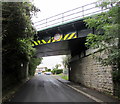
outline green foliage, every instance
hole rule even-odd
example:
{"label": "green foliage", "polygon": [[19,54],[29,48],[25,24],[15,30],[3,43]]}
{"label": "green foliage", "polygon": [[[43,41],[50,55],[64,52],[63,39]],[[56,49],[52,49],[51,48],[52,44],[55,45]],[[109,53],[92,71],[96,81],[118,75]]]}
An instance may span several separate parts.
{"label": "green foliage", "polygon": [[56,64],[55,67],[51,72],[54,74],[58,74],[63,73],[63,69],[59,69],[59,67],[62,65],[60,64]]}
{"label": "green foliage", "polygon": [[67,80],[68,80],[68,75],[62,75],[61,78]]}
{"label": "green foliage", "polygon": [[112,72],[113,78],[114,83],[115,82],[119,82],[120,84],[120,71],[117,70]]}
{"label": "green foliage", "polygon": [[58,74],[63,73],[63,70],[61,69],[57,69],[55,73]]}
{"label": "green foliage", "polygon": [[36,52],[35,47],[34,49],[31,45],[31,39],[27,38],[29,39],[26,39],[18,40],[19,45],[20,45],[18,49],[19,52],[22,52],[22,55],[24,55],[24,59],[27,59],[29,61],[30,58],[33,57],[34,53]]}
{"label": "green foliage", "polygon": [[[102,9],[105,8],[110,8],[109,11],[105,12],[102,13],[91,18],[84,20],[89,28],[93,28],[97,30],[99,32],[95,34],[90,33],[89,35],[88,33],[87,39],[86,46],[90,47],[88,48],[98,49],[98,52],[102,53],[101,56],[93,56],[103,65],[111,65],[115,67],[119,70],[116,70],[113,74],[113,79],[116,80],[120,80],[120,72],[119,74],[120,68],[120,20],[120,1],[118,0],[119,2],[105,2],[105,0],[104,1],[99,1],[97,6],[101,7]],[[103,34],[100,34],[100,31],[103,31]],[[106,56],[103,55],[106,54]]]}
{"label": "green foliage", "polygon": [[40,64],[42,60],[42,58],[31,58],[29,64],[29,74],[30,76],[34,76],[35,72],[36,66]]}
{"label": "green foliage", "polygon": [[48,69],[45,71],[50,72],[51,72],[51,69]]}
{"label": "green foliage", "polygon": [[63,69],[56,69],[56,68],[51,71],[53,74],[59,74],[63,73]]}
{"label": "green foliage", "polygon": [[[21,71],[25,70],[25,68],[29,62],[30,60],[30,67],[29,73],[33,73],[30,71],[33,70],[37,64],[37,63],[33,57],[35,53],[35,49],[32,47],[31,42],[35,33],[35,30],[32,25],[31,18],[37,11],[39,11],[34,5],[29,2],[2,2],[2,54],[3,61],[2,64],[3,67],[2,74],[4,84],[9,82],[11,76],[18,81],[18,80],[22,80],[22,78],[25,78],[25,73],[23,72]],[[25,64],[24,65],[24,67],[21,67],[21,63]],[[36,62],[35,63],[33,66],[32,61]],[[6,77],[7,75],[7,79],[6,81]],[[24,73],[24,75],[22,74]],[[8,82],[7,81],[8,79]]]}
{"label": "green foliage", "polygon": [[95,6],[99,7],[103,8],[102,9],[111,7],[111,5],[112,7],[114,3],[119,2],[119,0],[98,0],[97,5]]}
{"label": "green foliage", "polygon": [[51,74],[55,74],[54,68],[51,72],[53,73]]}
{"label": "green foliage", "polygon": [[[31,45],[30,39],[31,41],[33,37],[33,36],[35,32],[35,31],[32,26],[31,18],[31,14],[32,14],[37,11],[39,10],[33,8],[35,8],[31,3],[23,2],[25,3],[21,2],[17,3],[18,2],[2,2],[2,16],[3,18],[2,25],[3,45],[3,52],[4,54],[2,55],[7,54],[14,49],[16,49],[16,51],[20,54],[25,56],[24,58],[25,60],[29,58],[29,56],[31,56],[33,54],[34,50]],[[36,11],[33,11],[34,10]]]}
{"label": "green foliage", "polygon": [[[118,64],[118,61],[120,64],[120,45],[119,47],[120,41],[120,25],[118,19],[119,16],[120,18],[120,6],[119,8],[118,3],[113,6],[115,4],[111,3],[108,3],[104,2],[99,5],[106,8],[107,5],[112,4],[112,5],[109,11],[107,12],[101,13],[101,14],[85,20],[86,23],[89,28],[93,28],[94,27],[98,32],[99,30],[98,34],[88,34],[86,45],[93,48],[98,48],[101,53],[103,51],[109,56],[106,58],[99,57],[103,60],[99,60],[105,65],[109,65],[114,64],[112,65]],[[104,34],[100,35],[99,34],[101,30],[104,31]]]}
{"label": "green foliage", "polygon": [[62,79],[66,80],[70,79],[68,77],[68,75],[61,73],[62,74],[58,74]]}
{"label": "green foliage", "polygon": [[55,67],[57,69],[62,65],[60,64],[56,64]]}
{"label": "green foliage", "polygon": [[62,61],[63,59],[62,63],[63,65],[67,70],[69,63],[69,62],[71,58],[71,56],[70,55],[66,55],[66,57],[63,57]]}

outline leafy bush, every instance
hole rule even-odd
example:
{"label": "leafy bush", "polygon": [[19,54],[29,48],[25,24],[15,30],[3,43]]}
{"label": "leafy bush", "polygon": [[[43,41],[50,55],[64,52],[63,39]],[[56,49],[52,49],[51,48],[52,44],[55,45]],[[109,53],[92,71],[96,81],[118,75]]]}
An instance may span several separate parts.
{"label": "leafy bush", "polygon": [[116,70],[115,71],[114,70],[112,74],[113,76],[113,81],[115,82],[119,82],[120,84],[120,71]]}
{"label": "leafy bush", "polygon": [[51,71],[54,75],[55,74],[55,70],[54,69]]}
{"label": "leafy bush", "polygon": [[[92,33],[88,34],[86,42],[86,46],[88,46],[88,48],[97,49],[97,53],[98,51],[100,54],[99,56],[94,54],[94,58],[98,61],[103,65],[107,66],[109,65],[117,68],[115,72],[113,72],[113,80],[119,81],[120,79],[120,73],[119,75],[120,69],[120,19],[119,21],[120,15],[120,5],[119,7],[120,2],[107,2],[107,0],[104,0],[104,2],[99,1],[98,3],[99,5],[102,9],[105,8],[109,7],[110,8],[109,11],[105,12],[103,12],[100,14],[84,20],[87,24],[88,27],[92,29],[94,28],[97,32],[96,31],[93,35]],[[106,55],[104,58],[104,54]],[[103,33],[100,32],[102,31]]]}
{"label": "leafy bush", "polygon": [[38,66],[41,62],[42,58],[32,58],[30,59],[29,68],[29,75],[32,76],[34,75],[37,64]]}
{"label": "leafy bush", "polygon": [[63,69],[53,69],[51,72],[54,74],[58,74],[63,73]]}
{"label": "leafy bush", "polygon": [[56,71],[56,75],[57,74],[63,73],[63,70],[61,69],[57,69]]}
{"label": "leafy bush", "polygon": [[48,69],[45,71],[50,72],[51,72],[51,69]]}
{"label": "leafy bush", "polygon": [[33,66],[36,65],[37,65],[34,58],[33,60],[32,57],[33,57],[35,52],[35,48],[33,48],[31,44],[31,40],[33,40],[34,35],[36,31],[35,30],[32,25],[31,17],[38,11],[39,11],[34,5],[29,2],[2,2],[2,41],[2,57],[3,61],[2,66],[2,79],[4,87],[4,88],[13,85],[14,82],[15,84],[21,81],[27,77],[27,70],[25,73],[25,69],[26,71],[28,67],[28,63],[30,63],[30,67],[29,74],[30,72],[32,76],[33,75],[33,71],[31,70],[34,70]]}

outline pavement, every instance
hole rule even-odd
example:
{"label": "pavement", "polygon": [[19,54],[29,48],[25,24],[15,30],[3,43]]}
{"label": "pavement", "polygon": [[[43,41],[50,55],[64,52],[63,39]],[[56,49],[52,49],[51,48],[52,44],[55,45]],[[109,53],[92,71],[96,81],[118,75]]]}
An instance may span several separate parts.
{"label": "pavement", "polygon": [[79,92],[92,99],[97,102],[100,102],[106,104],[120,104],[120,100],[117,99],[110,95],[103,93],[100,92],[93,89],[91,89],[82,85],[68,81],[63,79],[59,76],[55,75],[57,76],[54,76],[58,81],[66,85],[67,86],[68,86]]}

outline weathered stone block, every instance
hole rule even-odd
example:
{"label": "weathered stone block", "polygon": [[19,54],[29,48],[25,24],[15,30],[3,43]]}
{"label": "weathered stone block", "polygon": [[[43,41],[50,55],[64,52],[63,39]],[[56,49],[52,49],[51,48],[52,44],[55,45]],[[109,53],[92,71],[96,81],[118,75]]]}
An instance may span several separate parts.
{"label": "weathered stone block", "polygon": [[74,81],[76,81],[88,87],[94,88],[100,91],[113,93],[113,84],[111,72],[112,72],[112,68],[110,66],[106,67],[105,67],[101,65],[99,64],[101,63],[94,61],[96,60],[91,57],[93,56],[88,56],[80,60],[70,63],[71,69],[72,69],[71,72],[71,79]]}

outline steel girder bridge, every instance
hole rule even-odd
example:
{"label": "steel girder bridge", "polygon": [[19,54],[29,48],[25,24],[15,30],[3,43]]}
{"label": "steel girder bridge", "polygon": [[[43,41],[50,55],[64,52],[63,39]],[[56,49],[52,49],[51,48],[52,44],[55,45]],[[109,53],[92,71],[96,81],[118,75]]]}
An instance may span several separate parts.
{"label": "steel girder bridge", "polygon": [[49,18],[36,22],[34,25],[36,28],[38,32],[37,33],[34,37],[34,41],[32,41],[32,46],[36,48],[37,49],[36,56],[39,57],[51,56],[60,55],[64,55],[71,54],[72,56],[73,57],[77,55],[80,57],[82,57],[86,55],[85,52],[86,49],[85,44],[87,34],[98,32],[93,29],[88,29],[84,21],[83,20],[89,17],[100,14],[101,12],[105,12],[109,10],[107,9],[102,9],[96,6],[97,5],[97,1],[93,3],[89,4],[73,9],[60,14],[58,14]]}

